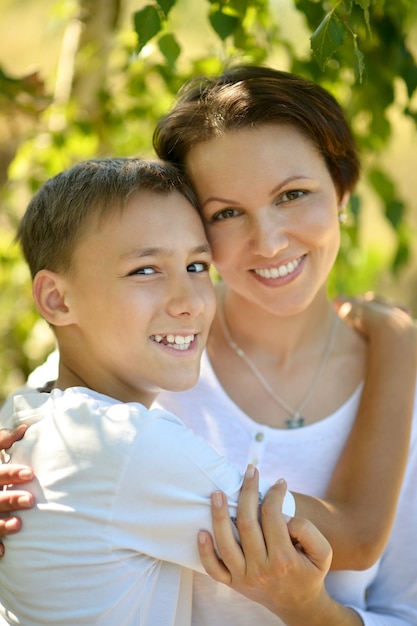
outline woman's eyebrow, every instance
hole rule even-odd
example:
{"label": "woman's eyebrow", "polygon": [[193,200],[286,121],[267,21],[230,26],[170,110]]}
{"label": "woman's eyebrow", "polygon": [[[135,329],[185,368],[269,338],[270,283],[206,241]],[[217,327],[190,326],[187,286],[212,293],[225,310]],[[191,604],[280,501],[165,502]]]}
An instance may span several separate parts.
{"label": "woman's eyebrow", "polygon": [[276,185],[271,191],[271,195],[279,191],[285,186],[289,183],[294,181],[301,180],[311,180],[311,178],[305,175],[301,175],[296,174],[298,175],[293,175],[288,177]]}
{"label": "woman's eyebrow", "polygon": [[208,203],[213,202],[218,202],[224,204],[233,205],[237,205],[238,203],[237,201],[225,198],[218,197],[214,196],[207,198],[201,205],[202,210]]}

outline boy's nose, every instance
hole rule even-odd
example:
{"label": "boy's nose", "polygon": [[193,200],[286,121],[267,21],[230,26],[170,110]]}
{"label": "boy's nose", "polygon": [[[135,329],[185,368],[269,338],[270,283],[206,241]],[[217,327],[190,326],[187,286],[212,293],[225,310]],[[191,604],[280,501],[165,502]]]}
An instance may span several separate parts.
{"label": "boy's nose", "polygon": [[189,279],[179,281],[176,287],[171,293],[168,305],[168,312],[174,316],[187,315],[194,318],[203,312],[205,308],[205,300],[203,295],[190,277]]}

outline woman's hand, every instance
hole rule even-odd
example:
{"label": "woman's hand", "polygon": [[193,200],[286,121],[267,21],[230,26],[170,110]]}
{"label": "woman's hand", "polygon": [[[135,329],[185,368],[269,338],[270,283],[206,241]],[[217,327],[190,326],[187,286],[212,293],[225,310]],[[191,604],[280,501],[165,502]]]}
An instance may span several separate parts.
{"label": "woman's hand", "polygon": [[[32,494],[26,491],[20,490],[8,490],[6,491],[0,491],[0,537],[6,535],[15,533],[19,531],[21,527],[21,522],[18,517],[9,515],[7,513],[25,509],[32,507],[34,502]],[[0,486],[24,484],[32,480],[34,475],[32,469],[23,465],[6,464],[0,464]],[[14,442],[19,440],[23,437],[27,427],[22,425],[14,430],[0,430],[0,450],[7,450]],[[4,546],[0,541],[0,556],[4,555]]]}
{"label": "woman's hand", "polygon": [[339,297],[334,300],[334,305],[341,318],[358,331],[368,340],[374,338],[379,339],[378,333],[383,337],[389,332],[395,333],[397,337],[408,337],[415,342],[417,332],[415,322],[411,316],[410,311],[405,307],[399,304],[392,302],[383,296],[369,292],[359,297],[349,298]]}
{"label": "woman's hand", "polygon": [[[326,623],[361,624],[357,615],[335,603],[328,596],[324,586],[324,579],[330,567],[332,551],[329,543],[313,524],[305,519],[293,518],[287,523],[281,512],[286,486],[285,481],[279,481],[269,490],[260,508],[260,523],[258,519],[258,472],[253,466],[249,466],[242,489],[237,511],[237,526],[240,538],[240,546],[235,540],[225,495],[221,492],[215,492],[212,497],[212,515],[216,553],[212,537],[205,531],[200,531],[198,543],[201,560],[208,574],[217,581],[227,585],[252,600],[263,605],[290,625],[309,624],[313,626]],[[343,618],[345,611],[353,621],[331,622],[328,618]],[[342,612],[340,616],[338,606]]]}

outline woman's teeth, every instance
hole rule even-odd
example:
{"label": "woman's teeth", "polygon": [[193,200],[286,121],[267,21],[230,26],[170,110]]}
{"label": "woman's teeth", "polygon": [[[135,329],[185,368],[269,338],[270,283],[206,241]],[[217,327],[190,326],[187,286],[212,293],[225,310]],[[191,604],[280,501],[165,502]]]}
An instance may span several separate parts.
{"label": "woman's teeth", "polygon": [[302,258],[303,257],[299,257],[299,258],[282,265],[277,268],[272,268],[256,269],[254,270],[256,274],[264,278],[275,278],[287,276],[287,275],[292,273],[298,266]]}

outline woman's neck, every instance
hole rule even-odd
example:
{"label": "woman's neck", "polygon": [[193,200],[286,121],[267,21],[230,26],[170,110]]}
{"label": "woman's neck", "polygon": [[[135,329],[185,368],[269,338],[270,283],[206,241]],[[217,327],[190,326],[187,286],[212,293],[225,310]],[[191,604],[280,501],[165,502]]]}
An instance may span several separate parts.
{"label": "woman's neck", "polygon": [[[288,419],[299,422],[298,413],[302,414],[304,424],[311,424],[336,411],[353,393],[363,377],[366,352],[365,343],[357,333],[342,322],[338,322],[337,314],[323,291],[305,311],[285,315],[260,307],[254,302],[244,300],[239,294],[229,291],[222,284],[218,288],[218,311],[209,336],[208,353],[213,368],[219,381],[227,395],[249,416],[256,422],[276,428],[287,428]],[[224,303],[224,319],[220,318]]]}
{"label": "woman's neck", "polygon": [[303,353],[319,348],[327,341],[336,313],[324,290],[322,294],[318,294],[314,302],[306,309],[298,313],[287,315],[279,315],[270,310],[266,310],[250,300],[246,300],[239,294],[232,291],[224,285],[219,285],[218,290],[218,309],[222,312],[228,329],[233,339],[239,347],[253,354],[262,353],[266,357],[270,354],[278,365],[285,367],[285,363]]}

